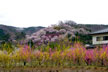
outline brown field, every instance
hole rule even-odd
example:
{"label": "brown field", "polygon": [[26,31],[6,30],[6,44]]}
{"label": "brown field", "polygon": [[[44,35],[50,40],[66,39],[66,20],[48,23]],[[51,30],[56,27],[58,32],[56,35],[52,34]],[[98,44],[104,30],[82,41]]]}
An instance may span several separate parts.
{"label": "brown field", "polygon": [[0,72],[108,72],[108,68],[106,67],[88,67],[90,66],[86,67],[76,67],[78,66],[74,67],[76,66],[69,68],[64,68],[60,67],[52,68],[51,67],[47,68],[49,67],[45,68],[46,67],[42,68],[44,67],[40,68],[42,67],[38,68],[29,68],[25,67],[21,68],[0,68]]}

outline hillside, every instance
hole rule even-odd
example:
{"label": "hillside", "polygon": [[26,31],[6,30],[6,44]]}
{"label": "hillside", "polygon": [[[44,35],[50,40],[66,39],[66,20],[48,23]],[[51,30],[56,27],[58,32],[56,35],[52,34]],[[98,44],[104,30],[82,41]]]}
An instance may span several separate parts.
{"label": "hillside", "polygon": [[[35,27],[21,28],[17,27],[4,25],[0,25],[0,32],[1,36],[0,34],[1,38],[0,36],[1,39],[0,40],[3,39],[5,39],[1,37],[6,36],[7,37],[6,35],[10,36],[9,37],[9,39],[14,40],[17,38],[21,38],[21,37],[24,38],[26,34],[27,35],[33,35],[31,34],[35,33],[40,30],[44,28],[46,28],[41,26]],[[68,21],[64,23],[67,24],[71,26],[72,27],[77,28],[75,29],[82,28],[83,28],[90,31],[91,32],[92,30],[92,32],[102,29],[108,28],[108,25],[100,24],[78,24],[72,21]],[[61,23],[62,23],[62,22],[61,21]],[[22,36],[23,34],[23,37]]]}
{"label": "hillside", "polygon": [[14,40],[22,38],[26,37],[24,36],[26,35],[30,35],[35,32],[45,27],[34,27],[22,28],[11,26],[4,25],[0,25],[0,40],[6,39],[6,41],[8,37],[9,39],[7,40]]}
{"label": "hillside", "polygon": [[[93,32],[99,30],[103,29],[108,28],[108,25],[100,24],[102,25],[98,24],[77,24],[73,26],[79,27],[83,27]],[[46,27],[39,26],[37,27],[32,27],[24,28],[23,31],[24,32],[29,35],[30,35],[35,32],[40,31],[38,30],[42,29]]]}
{"label": "hillside", "polygon": [[85,43],[89,43],[88,39],[89,40],[92,38],[87,35],[87,33],[88,35],[90,31],[85,28],[80,26],[74,22],[72,21],[68,21],[70,22],[59,22],[58,26],[57,24],[56,24],[49,27],[47,27],[43,29],[42,29],[39,31],[27,36],[26,39],[25,43],[26,42],[31,42],[31,41],[36,44],[39,45],[44,43],[45,44],[49,43],[50,42],[57,42],[61,40],[67,39],[71,41],[76,41],[74,40],[78,39],[83,42],[84,40]]}
{"label": "hillside", "polygon": [[[0,30],[1,34],[8,35],[6,34],[8,34],[10,39],[14,39],[16,37],[16,33],[18,33],[18,30],[17,32],[16,27],[3,25],[0,25],[0,28],[1,32]],[[0,37],[1,36],[3,35],[0,35]]]}
{"label": "hillside", "polygon": [[26,33],[27,35],[31,35],[31,34],[40,30],[41,29],[45,28],[46,27],[39,26],[37,27],[33,27],[23,28],[22,32]]}
{"label": "hillside", "polygon": [[85,27],[93,32],[96,31],[103,29],[108,28],[108,25],[100,24],[78,24]]}

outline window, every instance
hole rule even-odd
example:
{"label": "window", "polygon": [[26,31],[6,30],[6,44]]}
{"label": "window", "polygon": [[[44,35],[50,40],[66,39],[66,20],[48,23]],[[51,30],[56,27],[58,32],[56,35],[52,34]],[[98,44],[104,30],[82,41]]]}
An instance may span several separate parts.
{"label": "window", "polygon": [[108,36],[101,36],[103,37],[100,36],[98,37],[96,37],[96,41],[104,41],[108,40]]}
{"label": "window", "polygon": [[104,36],[103,39],[104,40],[108,40],[108,36]]}
{"label": "window", "polygon": [[101,37],[97,37],[96,39],[97,41],[101,41]]}

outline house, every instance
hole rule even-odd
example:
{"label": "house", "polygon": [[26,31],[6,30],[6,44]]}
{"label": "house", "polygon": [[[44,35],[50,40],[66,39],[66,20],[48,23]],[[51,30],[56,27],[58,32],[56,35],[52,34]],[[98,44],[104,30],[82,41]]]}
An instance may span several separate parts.
{"label": "house", "polygon": [[94,45],[107,44],[108,44],[108,28],[100,30],[93,32],[89,34],[92,35],[92,44]]}

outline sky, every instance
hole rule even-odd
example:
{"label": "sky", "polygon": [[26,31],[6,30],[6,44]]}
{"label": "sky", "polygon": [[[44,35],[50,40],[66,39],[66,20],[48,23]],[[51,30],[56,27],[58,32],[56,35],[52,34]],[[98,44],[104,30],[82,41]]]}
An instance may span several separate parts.
{"label": "sky", "polygon": [[71,20],[77,22],[75,23],[90,24],[108,24],[108,0],[0,0],[0,24],[3,24],[12,26],[21,27],[38,26],[44,26],[46,27],[52,25],[50,24],[55,24],[59,21]]}

